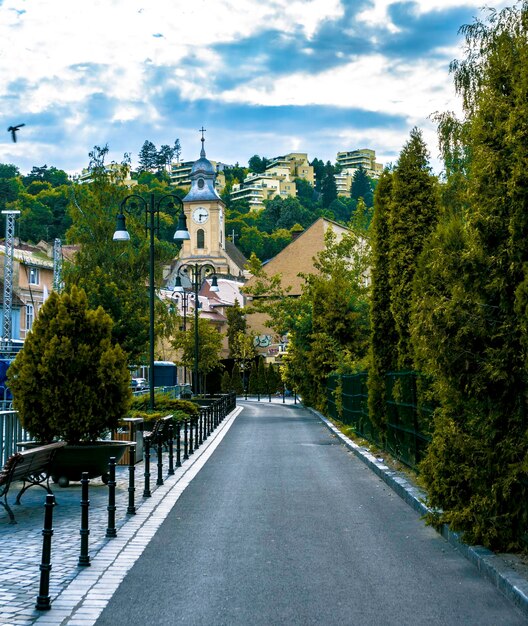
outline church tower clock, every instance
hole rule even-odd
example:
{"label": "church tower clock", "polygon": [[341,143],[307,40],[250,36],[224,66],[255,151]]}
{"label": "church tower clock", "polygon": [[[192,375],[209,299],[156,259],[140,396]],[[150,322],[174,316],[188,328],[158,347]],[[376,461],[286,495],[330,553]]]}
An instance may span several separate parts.
{"label": "church tower clock", "polygon": [[204,145],[205,139],[203,134],[206,130],[202,128],[200,159],[193,164],[190,175],[191,181],[191,186],[190,190],[183,200],[190,239],[184,242],[179,258],[181,263],[190,262],[198,262],[209,263],[215,266],[218,274],[231,274],[233,269],[226,251],[224,214],[225,216],[225,205],[216,191],[215,184],[216,171],[213,165],[206,157]]}

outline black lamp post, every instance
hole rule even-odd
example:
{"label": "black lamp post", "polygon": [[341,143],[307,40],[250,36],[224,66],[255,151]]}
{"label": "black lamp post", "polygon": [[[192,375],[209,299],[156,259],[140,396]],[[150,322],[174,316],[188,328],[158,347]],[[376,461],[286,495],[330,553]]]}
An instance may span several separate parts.
{"label": "black lamp post", "polygon": [[212,280],[211,285],[211,291],[215,292],[219,292],[216,273],[216,269],[211,264],[185,263],[180,266],[176,280],[175,291],[182,293],[184,290],[181,281],[181,276],[186,276],[190,282],[194,295],[195,300],[194,317],[194,357],[193,380],[193,391],[195,395],[199,394],[200,389],[199,380],[199,332],[198,328],[199,306],[199,300],[198,296],[199,290],[203,282],[207,277],[211,276]]}
{"label": "black lamp post", "polygon": [[179,197],[173,194],[165,194],[156,199],[154,194],[150,194],[149,201],[136,194],[130,194],[121,202],[119,212],[117,216],[117,225],[113,237],[113,241],[130,241],[130,236],[126,228],[125,212],[130,213],[127,207],[128,202],[132,200],[138,204],[131,204],[132,208],[142,207],[145,213],[145,234],[150,233],[149,264],[149,382],[150,399],[149,406],[152,411],[155,405],[154,396],[154,350],[155,346],[154,317],[155,290],[154,279],[154,237],[159,234],[159,218],[160,206],[163,201],[168,200],[172,203],[174,202],[180,206],[180,211],[177,229],[173,237],[176,242],[191,239],[186,224],[186,219],[183,209],[183,202]]}
{"label": "black lamp post", "polygon": [[[177,276],[176,281],[175,288],[170,297],[177,303],[181,300],[182,307],[183,313],[183,323],[181,328],[185,333],[187,329],[186,320],[187,322],[187,313],[189,305],[189,300],[194,297],[192,293],[188,291],[184,290],[181,284],[181,280],[179,276]],[[187,381],[187,369],[184,364],[184,383],[188,382]]]}

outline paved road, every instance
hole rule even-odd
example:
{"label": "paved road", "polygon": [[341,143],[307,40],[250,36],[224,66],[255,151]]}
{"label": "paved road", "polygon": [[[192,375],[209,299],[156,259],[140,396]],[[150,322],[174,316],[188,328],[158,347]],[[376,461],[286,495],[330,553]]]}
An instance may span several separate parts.
{"label": "paved road", "polygon": [[526,624],[526,619],[455,550],[417,517],[388,487],[341,445],[315,417],[300,407],[241,402],[245,407],[210,460],[187,488],[97,621],[98,626],[121,624],[250,625],[267,624],[382,625],[503,625]]}

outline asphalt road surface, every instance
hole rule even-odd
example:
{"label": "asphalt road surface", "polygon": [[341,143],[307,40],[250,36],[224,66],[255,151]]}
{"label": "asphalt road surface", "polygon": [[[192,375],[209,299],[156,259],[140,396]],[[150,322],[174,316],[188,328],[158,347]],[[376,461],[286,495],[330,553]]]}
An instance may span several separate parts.
{"label": "asphalt road surface", "polygon": [[216,451],[182,496],[97,621],[98,625],[276,625],[494,625],[527,624],[525,617],[477,572],[476,568],[419,519],[418,515],[345,448],[314,416],[301,407],[241,402],[244,408]]}

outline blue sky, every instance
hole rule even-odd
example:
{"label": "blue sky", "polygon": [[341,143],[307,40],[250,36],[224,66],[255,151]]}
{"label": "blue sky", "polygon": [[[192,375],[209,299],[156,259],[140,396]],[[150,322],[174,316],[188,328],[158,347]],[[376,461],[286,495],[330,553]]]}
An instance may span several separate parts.
{"label": "blue sky", "polygon": [[[422,0],[402,2],[387,0],[253,0],[149,0],[0,0],[0,163],[15,163],[25,173],[34,165],[53,165],[74,174],[86,166],[92,146],[109,144],[111,160],[120,160],[126,151],[136,164],[137,154],[146,138],[158,146],[180,140],[183,160],[198,159],[202,124],[206,129],[206,148],[209,159],[245,165],[252,154],[271,157],[297,150],[333,163],[338,151],[367,147],[374,149],[381,163],[395,162],[414,125],[422,128],[436,172],[440,169],[435,128],[429,116],[436,111],[461,110],[448,69],[450,61],[463,55],[458,28],[481,15],[481,0]],[[11,141],[7,126],[25,122],[16,145]],[[511,5],[513,1],[488,3],[493,9]]]}

